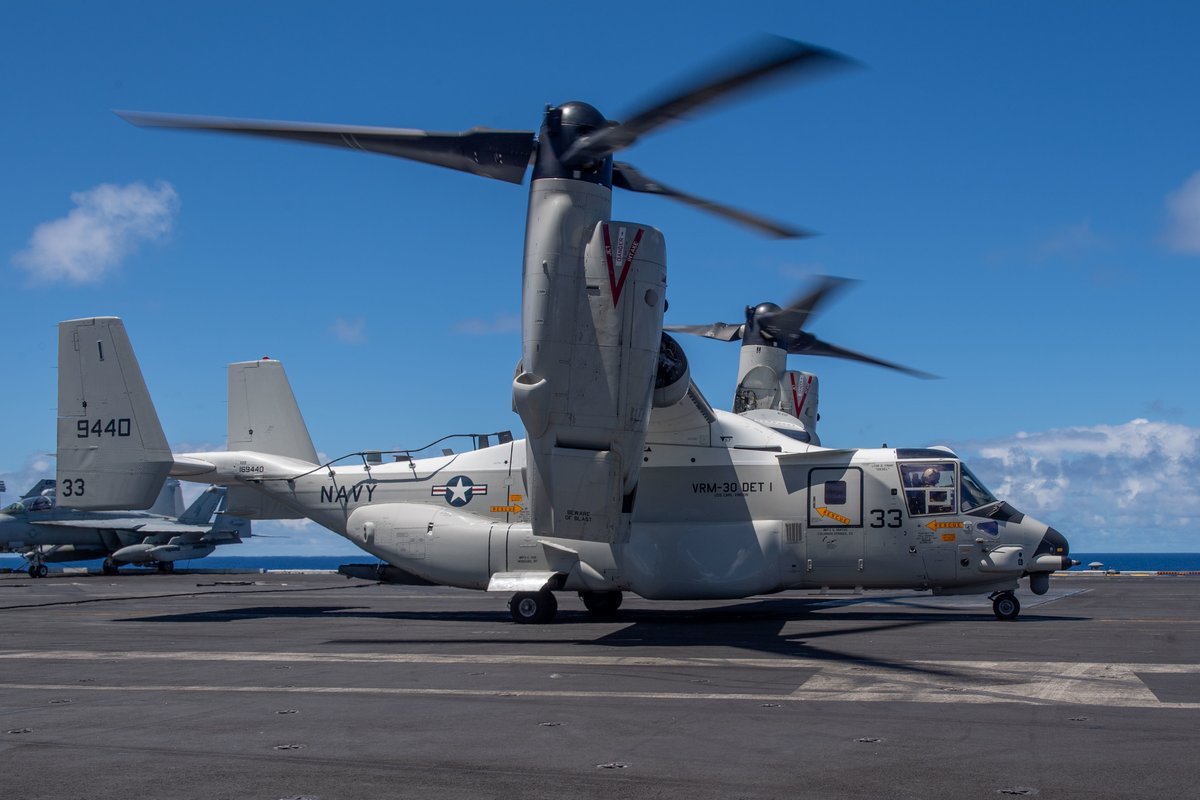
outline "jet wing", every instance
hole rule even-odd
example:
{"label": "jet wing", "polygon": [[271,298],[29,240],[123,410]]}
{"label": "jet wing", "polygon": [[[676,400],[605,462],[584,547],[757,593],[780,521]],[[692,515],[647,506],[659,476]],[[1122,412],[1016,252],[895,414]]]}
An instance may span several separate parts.
{"label": "jet wing", "polygon": [[31,524],[41,526],[104,530],[124,530],[146,535],[157,534],[207,533],[211,527],[158,522],[153,520],[132,518],[92,520],[57,520],[31,521]]}

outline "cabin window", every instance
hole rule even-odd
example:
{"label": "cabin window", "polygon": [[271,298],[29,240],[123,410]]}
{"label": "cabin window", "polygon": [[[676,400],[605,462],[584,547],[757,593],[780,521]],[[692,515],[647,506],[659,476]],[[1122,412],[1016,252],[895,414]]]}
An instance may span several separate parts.
{"label": "cabin window", "polygon": [[918,462],[916,463],[901,463],[900,468],[909,514],[914,516],[921,515],[954,513],[956,509],[956,483],[955,462]]}
{"label": "cabin window", "polygon": [[847,501],[847,483],[843,480],[827,481],[824,484],[824,498],[826,506],[841,505],[845,505]]}

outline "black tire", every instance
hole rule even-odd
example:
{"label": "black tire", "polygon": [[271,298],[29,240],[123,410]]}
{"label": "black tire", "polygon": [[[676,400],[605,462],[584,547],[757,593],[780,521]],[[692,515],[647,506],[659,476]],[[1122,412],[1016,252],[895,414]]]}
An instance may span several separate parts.
{"label": "black tire", "polygon": [[619,591],[601,592],[584,591],[578,593],[590,615],[599,618],[609,618],[615,616],[623,601],[623,593]]}
{"label": "black tire", "polygon": [[39,578],[43,578],[47,577],[48,573],[48,567],[44,564],[39,564],[34,568],[36,572],[35,577]]}
{"label": "black tire", "polygon": [[510,599],[509,608],[514,621],[521,624],[543,624],[552,621],[557,611],[557,602],[552,592],[544,590],[537,592],[518,592]]}
{"label": "black tire", "polygon": [[1020,604],[1017,598],[1012,593],[1004,592],[993,598],[993,611],[997,618],[1003,620],[1015,620],[1018,616],[1020,612]]}
{"label": "black tire", "polygon": [[119,569],[115,562],[111,559],[105,559],[102,566],[102,574],[107,575],[115,575],[119,574]]}
{"label": "black tire", "polygon": [[29,577],[35,579],[39,577],[38,572],[37,565],[31,564],[27,570]]}
{"label": "black tire", "polygon": [[159,573],[166,574],[170,574],[174,572],[174,562],[157,562],[157,569]]}

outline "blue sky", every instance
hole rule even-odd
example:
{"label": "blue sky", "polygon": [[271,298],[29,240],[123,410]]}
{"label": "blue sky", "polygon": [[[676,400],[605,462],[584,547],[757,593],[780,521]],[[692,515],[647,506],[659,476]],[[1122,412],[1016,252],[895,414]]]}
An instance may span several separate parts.
{"label": "blue sky", "polygon": [[[54,450],[55,323],[71,317],[114,314],[125,318],[170,441],[180,449],[224,446],[226,363],[267,355],[284,360],[319,451],[332,456],[364,448],[416,447],[448,433],[520,428],[510,408],[510,380],[519,352],[518,316],[525,188],[385,157],[251,139],[135,129],[110,112],[125,109],[454,130],[476,126],[536,130],[544,104],[582,98],[616,119],[691,70],[770,32],[840,50],[867,67],[743,99],[646,138],[621,156],[664,183],[822,232],[816,239],[773,242],[663,199],[619,193],[613,214],[659,227],[668,238],[669,323],[739,321],[744,304],[791,299],[814,273],[859,278],[811,327],[827,340],[944,376],[932,383],[845,362],[792,360],[822,377],[822,438],[833,446],[947,443],[959,449],[996,490],[1069,534],[1077,550],[1200,550],[1200,444],[1195,309],[1200,293],[1200,8],[1185,2],[840,2],[659,4],[466,3],[414,9],[391,3],[74,3],[0,3],[0,147],[0,275],[7,295],[0,337],[9,368],[2,403],[0,475],[13,491],[53,468],[41,454]],[[729,407],[737,348],[696,339],[685,342],[697,381],[712,403]],[[289,538],[249,545],[261,552],[352,552],[333,535],[294,525]]]}

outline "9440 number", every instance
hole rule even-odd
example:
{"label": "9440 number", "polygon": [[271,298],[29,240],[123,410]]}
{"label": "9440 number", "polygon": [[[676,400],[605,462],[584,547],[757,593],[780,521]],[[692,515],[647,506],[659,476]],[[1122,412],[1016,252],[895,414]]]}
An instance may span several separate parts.
{"label": "9440 number", "polygon": [[107,420],[101,419],[91,420],[83,419],[77,420],[77,438],[102,437],[106,436],[115,437],[129,437],[131,433],[131,418],[111,418]]}

